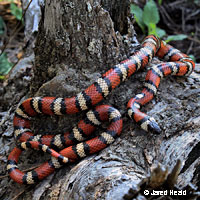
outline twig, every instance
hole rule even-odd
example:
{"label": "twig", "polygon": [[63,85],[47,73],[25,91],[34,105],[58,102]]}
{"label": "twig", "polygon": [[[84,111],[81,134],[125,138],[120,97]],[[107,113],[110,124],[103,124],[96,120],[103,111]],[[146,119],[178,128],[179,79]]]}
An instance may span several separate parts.
{"label": "twig", "polygon": [[191,41],[190,44],[190,45],[186,53],[188,55],[190,52],[193,46],[194,42],[195,41]]}
{"label": "twig", "polygon": [[181,11],[181,13],[182,17],[181,15],[182,19],[182,31],[186,30],[185,29],[185,9],[183,8],[181,8],[182,13]]}
{"label": "twig", "polygon": [[196,38],[190,37],[192,36],[187,36],[188,39],[195,42],[200,44],[200,40],[199,40]]}
{"label": "twig", "polygon": [[[200,44],[200,40],[196,38],[192,37],[188,35],[187,34],[187,39],[188,39],[195,42]],[[175,32],[175,34],[181,34],[179,32]]]}
{"label": "twig", "polygon": [[11,35],[3,47],[1,51],[0,56],[2,55],[7,47],[7,46],[12,40],[20,30],[22,27],[21,25],[18,29],[18,27],[21,23],[21,22],[25,15],[27,10],[29,7],[32,1],[33,0],[30,0],[30,1],[26,8],[25,9],[25,10],[21,18],[21,19],[16,26],[12,32]]}
{"label": "twig", "polygon": [[181,1],[177,1],[170,3],[169,2],[169,6],[173,7],[179,4],[181,4],[185,2],[185,0],[179,0]]}
{"label": "twig", "polygon": [[200,12],[199,8],[198,10],[197,10],[194,12],[193,12],[190,14],[186,16],[186,21],[190,19],[192,17],[199,14]]}
{"label": "twig", "polygon": [[170,28],[171,25],[176,26],[176,25],[172,19],[169,15],[166,10],[163,6],[160,6],[161,11],[162,10],[161,14],[162,12],[162,15],[166,17],[166,23],[167,21],[166,25],[167,24],[170,29],[171,27]]}
{"label": "twig", "polygon": [[31,188],[31,186],[29,186],[27,187],[16,195],[16,196],[11,199],[14,200],[18,199],[18,197],[24,193],[27,189]]}

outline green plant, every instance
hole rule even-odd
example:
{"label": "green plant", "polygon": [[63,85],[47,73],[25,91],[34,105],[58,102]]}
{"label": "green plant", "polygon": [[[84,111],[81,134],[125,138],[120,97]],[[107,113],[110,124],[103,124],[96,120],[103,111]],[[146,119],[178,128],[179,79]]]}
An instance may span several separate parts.
{"label": "green plant", "polygon": [[143,21],[143,10],[138,6],[134,4],[131,4],[131,13],[134,14],[134,19],[135,17],[136,22],[142,30],[144,34],[145,32],[145,25]]}
{"label": "green plant", "polygon": [[12,15],[14,15],[15,16],[17,20],[22,20],[22,8],[18,7],[14,2],[11,2],[10,7]]}
{"label": "green plant", "polygon": [[10,70],[12,67],[13,66],[12,63],[9,62],[7,58],[7,56],[4,52],[0,57],[0,76],[6,75]]}
{"label": "green plant", "polygon": [[148,30],[148,34],[152,34],[156,35],[160,37],[162,37],[166,34],[165,30],[161,29],[162,28],[157,27],[158,21],[159,23],[160,18],[158,10],[156,3],[152,0],[151,0],[147,2],[143,10],[138,6],[137,5],[131,4],[131,13],[133,13],[136,21],[138,25],[139,25],[143,32],[144,34],[146,26]]}
{"label": "green plant", "polygon": [[194,55],[193,54],[189,54],[189,57],[192,58],[193,61],[196,62],[196,59]]}
{"label": "green plant", "polygon": [[1,36],[4,32],[4,21],[2,17],[0,15],[0,34]]}
{"label": "green plant", "polygon": [[194,0],[194,2],[196,5],[200,5],[200,0]]}
{"label": "green plant", "polygon": [[[162,29],[157,26],[157,25],[160,20],[160,18],[157,5],[156,4],[153,0],[149,0],[145,5],[143,10],[138,6],[134,4],[131,4],[131,13],[133,13],[135,18],[136,22],[139,26],[145,35],[146,33],[146,27],[148,31],[148,35],[151,34],[153,34],[161,38],[165,36],[166,34],[165,30]],[[168,36],[166,42],[168,42],[172,40],[182,40],[186,38],[187,38],[187,36],[183,34],[179,34],[181,35],[176,35]],[[162,4],[162,0],[159,0],[158,3],[161,4]]]}
{"label": "green plant", "polygon": [[[6,54],[7,53],[1,52],[0,57],[0,80],[5,78],[5,75],[8,74],[8,73],[11,69],[13,65],[13,64],[9,62]],[[22,20],[22,8],[20,8],[12,1],[14,0],[10,0],[11,4],[10,2],[10,7],[12,15],[14,15],[15,16],[17,20]],[[4,26],[5,26],[3,18],[0,15],[0,34],[1,36],[4,32]]]}
{"label": "green plant", "polygon": [[188,37],[186,36],[188,35],[183,34],[180,34],[176,35],[171,35],[166,38],[165,42],[167,43],[171,41],[176,40],[177,41],[178,40],[182,40]]}
{"label": "green plant", "polygon": [[161,5],[162,4],[162,0],[158,0],[158,4]]}

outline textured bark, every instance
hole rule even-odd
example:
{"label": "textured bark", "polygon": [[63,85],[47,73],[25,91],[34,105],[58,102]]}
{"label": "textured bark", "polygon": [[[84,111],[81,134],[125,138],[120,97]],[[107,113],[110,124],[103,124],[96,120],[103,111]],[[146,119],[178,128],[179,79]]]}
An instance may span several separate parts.
{"label": "textured bark", "polygon": [[[163,131],[162,135],[153,135],[140,130],[126,115],[126,104],[129,99],[141,91],[146,72],[139,72],[113,91],[103,103],[109,104],[119,109],[123,116],[124,126],[121,137],[109,147],[97,154],[86,158],[78,163],[70,166],[65,166],[43,181],[32,188],[20,187],[8,179],[4,182],[9,181],[8,191],[14,190],[14,196],[20,191],[25,190],[20,199],[91,199],[122,199],[131,187],[137,188],[138,183],[149,174],[152,164],[158,162],[169,167],[169,172],[178,160],[182,160],[181,171],[177,183],[179,187],[184,187],[191,182],[200,187],[199,179],[200,175],[199,165],[200,161],[199,155],[200,133],[200,120],[199,116],[200,110],[200,70],[198,69],[189,77],[167,78],[162,81],[156,98],[143,109],[157,120]],[[46,1],[35,48],[35,56],[34,77],[32,81],[29,96],[44,96],[71,97],[86,88],[111,67],[132,54],[138,44],[136,38],[129,11],[129,1],[109,0],[85,0],[81,1],[60,0]],[[49,118],[44,116],[33,122],[33,128],[37,133],[52,132],[59,133],[74,126],[83,115],[78,115]],[[29,164],[38,161],[38,155],[30,152],[28,158],[26,153],[21,159],[25,167]],[[3,196],[7,199],[13,198],[13,193]]]}
{"label": "textured bark", "polygon": [[[37,90],[43,80],[51,80],[58,72],[58,68],[65,71],[65,69],[58,67],[52,67],[59,63],[65,63],[69,69],[77,70],[75,72],[81,71],[80,78],[80,84],[78,87],[82,88],[85,87],[85,81],[87,75],[98,71],[97,68],[102,68],[104,71],[114,64],[123,59],[123,57],[128,56],[133,48],[131,43],[135,40],[129,41],[127,45],[119,31],[116,33],[114,28],[114,24],[109,14],[109,12],[102,7],[99,1],[85,1],[81,3],[78,1],[66,1],[61,1],[47,2],[45,8],[45,15],[41,23],[40,30],[36,46],[36,59],[35,78],[33,83]],[[128,2],[121,4],[124,5],[121,9],[114,9],[121,6],[120,1],[105,1],[105,5],[106,9],[110,2],[114,5],[111,12],[116,21],[115,25],[117,30],[120,29],[127,28],[127,19],[125,20],[126,24],[122,28],[122,21],[118,24],[120,19],[116,17],[120,10],[122,18],[127,18],[128,8]],[[133,38],[134,34],[133,28],[131,26],[130,34],[130,38]],[[81,83],[82,79],[84,81],[83,85]],[[37,66],[43,66],[42,68]]]}

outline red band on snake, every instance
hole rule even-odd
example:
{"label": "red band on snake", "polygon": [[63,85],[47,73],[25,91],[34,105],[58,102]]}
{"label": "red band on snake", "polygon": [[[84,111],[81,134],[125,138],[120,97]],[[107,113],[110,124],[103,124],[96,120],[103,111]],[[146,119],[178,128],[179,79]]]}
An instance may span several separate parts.
{"label": "red band on snake", "polygon": [[[140,107],[150,101],[156,93],[162,77],[169,75],[175,75],[179,76],[188,75],[193,71],[195,65],[191,58],[171,46],[166,44],[157,37],[150,35],[145,38],[141,48],[128,59],[115,66],[108,71],[92,85],[74,97],[68,98],[42,97],[36,97],[30,98],[21,103],[16,110],[14,118],[14,133],[17,140],[21,142],[20,146],[13,149],[8,158],[8,163],[7,168],[11,178],[18,183],[29,184],[33,184],[49,175],[57,168],[61,167],[63,164],[73,162],[90,154],[95,153],[103,149],[114,141],[116,137],[120,135],[122,128],[122,121],[120,113],[114,108],[107,105],[98,106],[92,110],[88,111],[85,118],[79,122],[77,126],[67,133],[56,135],[34,135],[30,128],[30,119],[38,114],[55,115],[71,114],[86,110],[92,107],[107,97],[110,92],[138,70],[143,68],[156,56],[168,62],[164,62],[153,66],[147,73],[144,88],[141,94],[137,95],[129,101],[127,106],[129,116],[133,119],[146,131],[149,131],[160,134],[161,130],[155,120],[144,113],[140,111]],[[28,148],[32,148],[39,149],[50,154],[53,157],[47,162],[32,171],[24,173],[18,169],[17,163],[22,150]],[[98,126],[105,121],[109,121],[110,124],[106,131],[93,139],[85,140],[95,129]],[[59,153],[52,149],[55,148],[63,149]]]}

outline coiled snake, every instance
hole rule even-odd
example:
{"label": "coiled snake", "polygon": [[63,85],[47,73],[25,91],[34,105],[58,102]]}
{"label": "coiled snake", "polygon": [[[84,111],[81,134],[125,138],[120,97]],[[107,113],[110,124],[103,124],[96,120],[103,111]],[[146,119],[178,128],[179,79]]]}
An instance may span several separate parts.
{"label": "coiled snake", "polygon": [[[38,114],[55,115],[71,114],[86,110],[92,107],[104,99],[114,89],[121,83],[137,71],[144,68],[151,60],[155,55],[167,62],[163,62],[152,67],[147,73],[143,91],[130,100],[127,105],[128,114],[136,123],[140,125],[143,130],[159,134],[161,130],[153,118],[140,111],[141,107],[151,100],[156,94],[161,78],[168,75],[174,75],[179,76],[190,75],[194,69],[195,65],[191,58],[169,45],[162,41],[154,35],[149,35],[144,40],[140,49],[128,59],[115,66],[105,73],[93,84],[86,89],[75,96],[70,98],[40,97],[36,97],[30,98],[21,103],[16,110],[13,122],[14,126],[14,134],[16,138],[21,144],[13,149],[8,158],[7,169],[11,178],[18,183],[25,184],[33,184],[54,172],[55,168],[59,168],[64,164],[74,162],[78,159],[97,152],[101,150],[114,141],[117,136],[119,136],[122,130],[122,119],[119,111],[112,107],[107,105],[101,105],[88,111],[85,118],[79,122],[77,126],[67,133],[55,135],[34,135],[30,128],[30,119]],[[19,170],[17,165],[19,157],[22,151],[27,148],[32,148],[39,149],[50,154],[52,156],[50,160],[44,163],[36,169],[26,173]],[[93,139],[85,140],[95,129],[98,126],[105,121],[109,121],[109,125],[106,131]],[[59,153],[53,150],[54,147],[62,149]]]}

